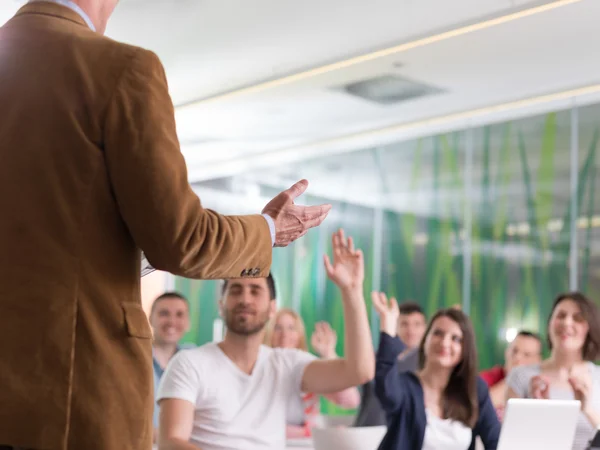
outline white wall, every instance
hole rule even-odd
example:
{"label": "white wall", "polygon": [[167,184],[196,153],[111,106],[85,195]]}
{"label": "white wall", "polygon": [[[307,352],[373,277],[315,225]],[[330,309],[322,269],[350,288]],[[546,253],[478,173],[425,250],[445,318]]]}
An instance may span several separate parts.
{"label": "white wall", "polygon": [[152,303],[154,299],[164,292],[167,288],[170,275],[166,272],[159,271],[155,271],[141,278],[141,288],[142,304],[146,313],[149,314]]}

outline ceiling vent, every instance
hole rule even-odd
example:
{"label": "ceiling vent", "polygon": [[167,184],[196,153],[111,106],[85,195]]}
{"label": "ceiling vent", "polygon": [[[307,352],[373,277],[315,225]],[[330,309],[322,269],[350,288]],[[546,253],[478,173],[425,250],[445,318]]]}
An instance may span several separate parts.
{"label": "ceiling vent", "polygon": [[396,75],[384,75],[352,83],[345,86],[341,89],[350,94],[377,103],[386,105],[395,104],[422,97],[440,93],[444,90],[432,86],[421,83]]}

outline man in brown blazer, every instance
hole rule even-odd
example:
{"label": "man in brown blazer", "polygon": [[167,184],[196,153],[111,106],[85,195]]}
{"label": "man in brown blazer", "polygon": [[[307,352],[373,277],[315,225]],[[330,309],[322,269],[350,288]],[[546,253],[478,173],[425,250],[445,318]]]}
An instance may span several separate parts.
{"label": "man in brown blazer", "polygon": [[261,215],[225,217],[203,208],[188,183],[186,167],[177,140],[173,110],[162,65],[153,53],[104,38],[102,33],[118,0],[43,0],[27,3],[0,31],[0,320],[0,447],[47,450],[147,450],[151,449],[153,396],[150,329],[140,301],[140,248],[155,268],[190,278],[266,277],[270,270],[272,246],[284,246],[323,221],[330,205],[299,207],[292,202],[308,185],[303,180],[271,200]]}

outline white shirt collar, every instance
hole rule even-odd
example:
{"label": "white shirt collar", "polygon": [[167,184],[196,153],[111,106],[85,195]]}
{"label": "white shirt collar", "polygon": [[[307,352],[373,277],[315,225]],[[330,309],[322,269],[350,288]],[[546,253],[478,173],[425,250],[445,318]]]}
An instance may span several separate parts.
{"label": "white shirt collar", "polygon": [[78,5],[73,2],[69,0],[29,0],[29,3],[40,1],[44,1],[51,2],[62,5],[69,8],[79,14],[86,23],[91,30],[96,31],[95,27],[88,15]]}

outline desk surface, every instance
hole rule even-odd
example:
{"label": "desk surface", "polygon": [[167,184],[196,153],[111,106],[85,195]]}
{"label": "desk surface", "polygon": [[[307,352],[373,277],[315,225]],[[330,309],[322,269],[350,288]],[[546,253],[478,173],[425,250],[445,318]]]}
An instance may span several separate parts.
{"label": "desk surface", "polygon": [[[314,450],[312,442],[312,439],[297,439],[295,440],[291,440],[287,441],[285,450]],[[158,447],[155,445],[152,446],[153,450],[158,450]]]}
{"label": "desk surface", "polygon": [[310,438],[304,438],[302,439],[288,439],[286,442],[286,450],[314,450],[312,439]]}

